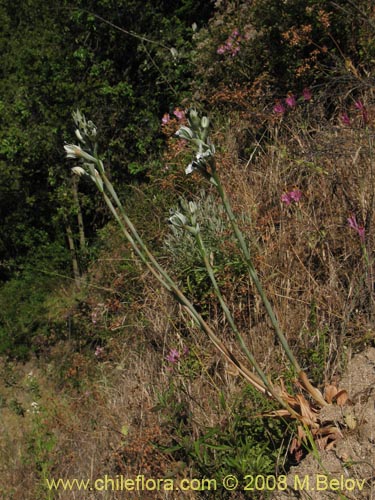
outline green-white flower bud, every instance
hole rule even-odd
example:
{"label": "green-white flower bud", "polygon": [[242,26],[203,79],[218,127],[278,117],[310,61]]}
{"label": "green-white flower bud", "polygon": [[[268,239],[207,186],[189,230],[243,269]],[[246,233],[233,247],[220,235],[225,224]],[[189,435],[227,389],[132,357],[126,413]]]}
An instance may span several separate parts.
{"label": "green-white flower bud", "polygon": [[80,142],[85,143],[85,141],[79,129],[76,129],[75,132],[75,134],[79,141],[82,141]]}
{"label": "green-white flower bud", "polygon": [[93,135],[96,135],[96,128],[94,124],[91,120],[88,120],[87,123],[88,128],[90,129],[90,133]]}
{"label": "green-white flower bud", "polygon": [[208,117],[204,116],[203,116],[201,120],[201,126],[203,129],[207,129],[209,126],[209,121]]}
{"label": "green-white flower bud", "polygon": [[78,127],[83,123],[85,122],[84,116],[81,113],[78,109],[76,111],[72,113],[73,119],[75,123]]}
{"label": "green-white flower bud", "polygon": [[196,235],[200,232],[200,229],[199,224],[194,225],[196,226],[185,226],[185,229],[191,234],[195,236]]}
{"label": "green-white flower bud", "polygon": [[100,191],[103,192],[104,188],[103,186],[103,182],[98,171],[95,168],[94,170],[94,176],[91,176],[92,179],[95,183]]}
{"label": "green-white flower bud", "polygon": [[200,124],[200,119],[196,110],[194,109],[190,109],[188,115],[189,123],[191,124],[192,128],[197,129],[199,128]]}
{"label": "green-white flower bud", "polygon": [[190,213],[193,214],[195,214],[197,212],[197,208],[198,208],[196,203],[192,201],[189,201],[188,205]]}
{"label": "green-white flower bud", "polygon": [[181,228],[185,227],[188,221],[188,219],[184,215],[179,212],[175,212],[173,216],[169,218],[169,221],[175,226],[179,228]]}
{"label": "green-white flower bud", "polygon": [[72,159],[82,158],[82,155],[83,151],[80,146],[79,146],[72,144],[65,144],[64,147],[67,157],[68,158],[74,158]]}
{"label": "green-white flower bud", "polygon": [[72,172],[75,174],[79,176],[83,176],[88,174],[87,173],[82,167],[76,166],[72,168]]}
{"label": "green-white flower bud", "polygon": [[198,165],[197,163],[193,161],[187,166],[185,170],[185,174],[188,175],[195,171],[198,167]]}
{"label": "green-white flower bud", "polygon": [[176,136],[177,136],[182,139],[188,140],[189,141],[193,139],[194,137],[194,133],[190,128],[185,126],[181,126],[179,130],[176,132]]}

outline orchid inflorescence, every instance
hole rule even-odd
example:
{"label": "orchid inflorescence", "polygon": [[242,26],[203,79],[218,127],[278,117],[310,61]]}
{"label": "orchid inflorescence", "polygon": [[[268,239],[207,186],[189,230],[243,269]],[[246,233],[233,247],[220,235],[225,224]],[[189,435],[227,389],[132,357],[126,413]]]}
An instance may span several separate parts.
{"label": "orchid inflorescence", "polygon": [[215,147],[211,142],[209,136],[209,128],[210,124],[209,120],[205,115],[200,119],[197,112],[194,108],[188,111],[188,122],[189,126],[182,125],[176,133],[176,136],[187,141],[192,143],[195,147],[196,151],[195,158],[187,167],[185,171],[186,174],[190,174],[195,170],[197,170],[205,177],[212,182],[212,168],[214,168],[214,163],[210,161],[215,154]]}
{"label": "orchid inflorescence", "polygon": [[78,110],[72,113],[76,127],[75,134],[81,145],[69,144],[64,145],[67,158],[80,160],[81,166],[76,166],[72,168],[73,173],[80,176],[88,175],[93,181],[101,192],[103,192],[103,182],[99,173],[104,173],[104,164],[97,156],[97,145],[96,141],[97,135],[97,129],[92,121],[87,121],[84,115]]}
{"label": "orchid inflorescence", "polygon": [[197,206],[195,202],[191,201],[187,202],[183,199],[180,200],[181,207],[184,212],[183,214],[179,211],[171,209],[170,212],[171,216],[168,221],[174,226],[179,229],[183,229],[189,232],[194,235],[198,234],[200,230],[199,225],[197,222]]}
{"label": "orchid inflorescence", "polygon": [[291,191],[286,193],[283,193],[280,198],[283,203],[287,206],[291,205],[293,203],[297,203],[301,200],[302,196],[302,192],[299,189],[295,189]]}

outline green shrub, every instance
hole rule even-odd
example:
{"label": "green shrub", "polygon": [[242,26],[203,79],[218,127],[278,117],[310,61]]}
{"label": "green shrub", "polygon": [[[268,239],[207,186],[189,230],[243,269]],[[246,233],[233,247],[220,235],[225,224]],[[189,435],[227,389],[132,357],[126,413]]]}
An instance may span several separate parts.
{"label": "green shrub", "polygon": [[253,475],[271,475],[279,473],[284,474],[290,463],[279,464],[279,458],[286,454],[288,444],[284,439],[284,435],[291,432],[286,423],[279,419],[262,418],[260,413],[272,411],[272,403],[263,399],[251,386],[247,386],[237,397],[233,402],[226,401],[224,395],[220,396],[220,402],[221,412],[226,415],[222,420],[223,424],[201,430],[199,438],[193,437],[191,417],[186,410],[188,404],[183,393],[179,393],[179,389],[175,382],[171,382],[168,388],[159,398],[158,410],[165,410],[163,417],[173,439],[169,446],[161,447],[166,453],[170,453],[176,460],[187,464],[195,470],[195,477],[206,477],[216,479],[218,486],[227,474],[236,474],[242,478],[248,474]]}
{"label": "green shrub", "polygon": [[[211,256],[213,267],[220,285],[225,288],[230,283],[246,276],[246,269],[236,246],[228,218],[222,205],[216,201],[214,195],[201,190],[196,197],[197,208],[197,219],[201,228],[202,237],[206,247]],[[164,248],[169,258],[171,268],[181,281],[183,289],[202,304],[212,296],[212,286],[197,246],[194,236],[188,232],[170,225],[170,230],[164,239]],[[249,223],[248,216],[242,215],[243,222]]]}
{"label": "green shrub", "polygon": [[67,268],[70,269],[69,253],[57,243],[39,248],[37,252],[20,266],[17,275],[0,287],[0,354],[5,354],[24,359],[28,357],[30,351],[38,349],[33,342],[34,337],[41,336],[47,339],[52,332],[47,316],[46,301],[56,286],[62,282],[62,276],[68,275],[67,279],[69,280],[70,270],[67,274]]}
{"label": "green shrub", "polygon": [[195,59],[197,74],[197,86],[204,89],[199,96],[206,97],[216,93],[220,81],[220,90],[223,98],[223,89],[233,90],[239,87],[250,87],[254,84],[263,86],[263,92],[257,94],[258,99],[263,97],[264,93],[270,90],[282,96],[289,91],[301,91],[304,86],[320,83],[346,86],[351,79],[360,78],[356,70],[357,66],[366,74],[370,69],[373,62],[375,48],[373,43],[375,26],[372,2],[365,0],[357,2],[346,1],[338,3],[328,3],[322,0],[292,0],[284,2],[277,0],[256,0],[252,2],[243,1],[236,5],[224,2],[211,20],[207,29],[203,29],[196,35],[198,50]]}

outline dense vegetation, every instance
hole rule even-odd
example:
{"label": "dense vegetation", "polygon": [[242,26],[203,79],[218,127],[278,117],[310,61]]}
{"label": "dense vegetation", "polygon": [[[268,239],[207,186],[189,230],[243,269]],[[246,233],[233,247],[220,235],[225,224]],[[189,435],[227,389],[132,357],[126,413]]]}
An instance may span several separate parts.
{"label": "dense vegetation", "polygon": [[[282,352],[275,347],[272,333],[229,232],[229,223],[215,195],[197,175],[184,176],[191,150],[173,135],[185,123],[189,107],[210,115],[221,175],[272,302],[290,342],[314,383],[321,387],[342,371],[346,349],[356,350],[373,341],[374,323],[372,233],[375,202],[373,176],[375,13],[371,0],[327,2],[321,0],[177,1],[100,0],[93,2],[74,1],[4,0],[0,5],[2,63],[0,73],[0,346],[1,365],[0,408],[7,426],[0,444],[0,471],[6,479],[5,498],[19,498],[18,480],[24,469],[30,494],[22,498],[47,498],[45,478],[89,475],[90,464],[83,459],[89,453],[97,475],[147,473],[156,476],[222,477],[232,472],[280,473],[302,456],[289,453],[285,435],[294,435],[291,422],[259,418],[276,408],[228,371],[226,364],[141,265],[116,228],[105,205],[92,184],[73,176],[62,146],[75,141],[72,112],[79,108],[97,126],[99,150],[113,183],[142,236],[206,318],[216,325],[229,346],[236,347],[190,235],[182,237],[168,227],[169,210],[178,206],[180,196],[190,196],[199,204],[208,247],[221,289],[242,331],[246,333],[253,350],[272,373],[282,373],[287,385],[293,379]],[[130,405],[129,418],[123,415],[125,405]],[[87,446],[86,432],[95,445]],[[14,473],[7,472],[6,463],[11,463]]]}

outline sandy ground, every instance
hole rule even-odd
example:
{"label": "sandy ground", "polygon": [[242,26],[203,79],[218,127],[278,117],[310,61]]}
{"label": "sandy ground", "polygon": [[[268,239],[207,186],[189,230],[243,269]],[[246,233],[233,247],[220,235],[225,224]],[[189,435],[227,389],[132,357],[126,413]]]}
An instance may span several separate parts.
{"label": "sandy ground", "polygon": [[288,488],[273,495],[273,500],[285,500],[294,498],[315,500],[352,499],[375,499],[375,348],[369,348],[365,351],[353,357],[349,363],[346,371],[340,382],[340,389],[346,389],[349,394],[349,401],[342,407],[336,406],[329,406],[321,412],[321,422],[333,422],[341,429],[343,437],[338,441],[332,450],[319,452],[320,457],[310,454],[297,466],[292,468],[287,479]]}

